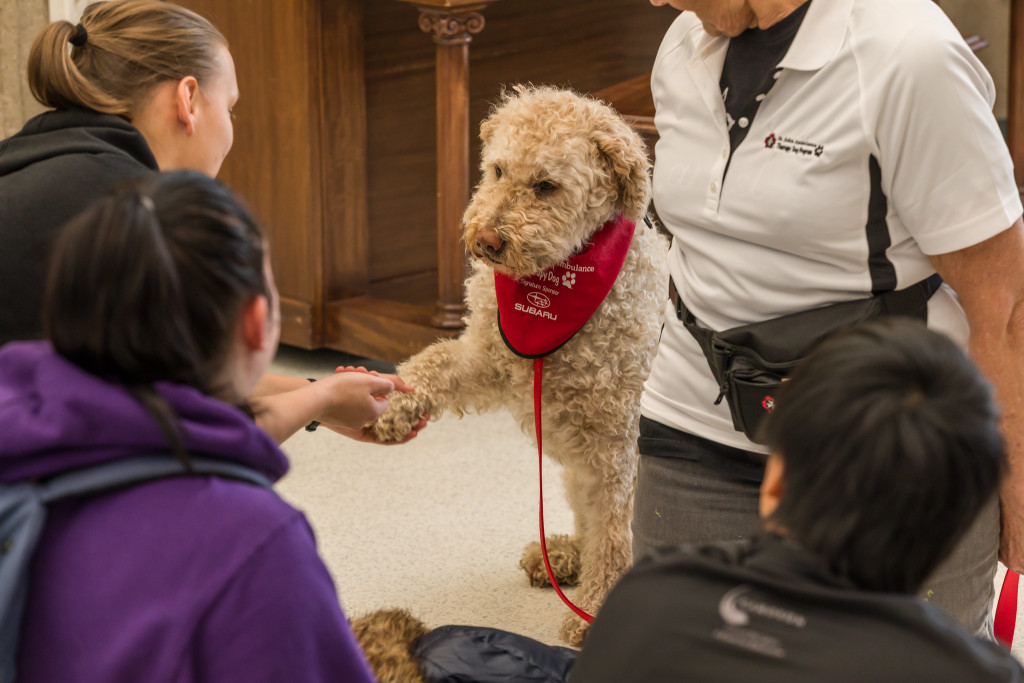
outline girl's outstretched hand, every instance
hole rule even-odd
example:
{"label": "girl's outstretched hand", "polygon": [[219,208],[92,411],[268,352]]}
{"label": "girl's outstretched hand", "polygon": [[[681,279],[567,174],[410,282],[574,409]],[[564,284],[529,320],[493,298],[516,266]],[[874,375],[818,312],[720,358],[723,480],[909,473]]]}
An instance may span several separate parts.
{"label": "girl's outstretched hand", "polygon": [[[368,383],[363,391],[369,390],[372,403],[364,406],[373,410],[359,414],[364,417],[369,416],[372,411],[372,416],[357,425],[351,421],[351,414],[344,414],[337,410],[325,411],[320,421],[322,425],[338,433],[358,441],[388,445],[394,445],[407,442],[416,436],[426,425],[430,415],[424,415],[403,441],[397,442],[380,442],[367,427],[388,408],[388,396],[393,390],[411,394],[415,389],[397,375],[393,374],[382,374],[375,371],[369,371],[365,367],[339,366],[335,371],[336,377],[343,374],[351,376],[358,375],[375,378],[379,382],[386,382],[388,385]],[[366,393],[360,393],[358,398],[366,398]],[[375,394],[374,387],[380,389]]]}

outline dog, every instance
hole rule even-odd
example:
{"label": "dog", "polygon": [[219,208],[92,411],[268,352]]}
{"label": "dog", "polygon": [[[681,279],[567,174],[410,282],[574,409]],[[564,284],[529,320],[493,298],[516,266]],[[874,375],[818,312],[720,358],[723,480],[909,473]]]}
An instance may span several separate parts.
{"label": "dog", "polygon": [[[396,371],[417,390],[410,394],[393,394],[389,408],[370,428],[380,441],[401,441],[422,416],[508,408],[529,435],[534,431],[534,361],[512,351],[503,339],[508,330],[499,328],[498,279],[511,286],[537,274],[552,280],[539,287],[519,314],[558,317],[544,308],[546,300],[580,285],[587,268],[552,278],[553,269],[591,251],[605,227],[638,224],[622,238],[622,266],[603,301],[571,338],[544,358],[541,401],[544,453],[562,465],[565,488],[575,521],[575,535],[550,539],[551,566],[559,584],[579,584],[575,603],[595,615],[609,589],[630,566],[632,498],[636,475],[640,396],[653,359],[661,327],[668,286],[666,237],[644,223],[651,194],[650,166],[644,141],[608,104],[570,90],[548,86],[519,85],[506,90],[481,125],[481,177],[463,217],[464,240],[473,261],[467,283],[465,329],[457,339],[435,342],[400,365]],[[548,584],[538,542],[529,545],[520,563],[534,585]],[[559,632],[572,645],[582,644],[588,624],[570,612]]]}
{"label": "dog", "polygon": [[430,631],[424,623],[404,609],[384,609],[350,620],[351,628],[379,683],[427,683],[415,653],[417,641]]}

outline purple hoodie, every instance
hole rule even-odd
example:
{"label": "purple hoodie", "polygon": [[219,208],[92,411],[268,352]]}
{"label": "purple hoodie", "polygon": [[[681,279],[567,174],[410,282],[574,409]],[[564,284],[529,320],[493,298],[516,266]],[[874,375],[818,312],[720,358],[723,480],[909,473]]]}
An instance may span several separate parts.
{"label": "purple hoodie", "polygon": [[[331,577],[319,557],[312,532],[303,515],[269,491],[249,484],[204,475],[155,481],[87,500],[69,501],[52,505],[34,562],[19,655],[19,683],[241,681],[354,681],[375,681],[342,612]],[[158,426],[140,406],[121,389],[83,371],[61,358],[44,342],[9,343],[0,350],[0,481],[47,476],[82,466],[142,454],[168,451]],[[158,390],[179,415],[186,451],[239,461],[277,481],[288,469],[287,459],[270,438],[239,410],[185,386],[157,385]]]}

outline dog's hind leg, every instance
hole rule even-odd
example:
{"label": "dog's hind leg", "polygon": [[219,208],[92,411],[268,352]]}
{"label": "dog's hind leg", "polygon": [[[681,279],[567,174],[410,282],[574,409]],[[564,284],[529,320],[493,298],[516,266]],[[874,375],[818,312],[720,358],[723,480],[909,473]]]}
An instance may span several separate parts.
{"label": "dog's hind leg", "polygon": [[[579,588],[575,595],[575,603],[586,612],[596,615],[609,590],[630,567],[632,559],[632,538],[630,525],[635,482],[636,442],[620,438],[618,443],[604,443],[605,447],[615,447],[621,451],[615,454],[605,453],[603,458],[568,465],[574,469],[574,490],[570,496],[578,520],[580,560],[581,566]],[[560,635],[572,645],[581,645],[589,626],[574,614],[569,614],[563,624]]]}

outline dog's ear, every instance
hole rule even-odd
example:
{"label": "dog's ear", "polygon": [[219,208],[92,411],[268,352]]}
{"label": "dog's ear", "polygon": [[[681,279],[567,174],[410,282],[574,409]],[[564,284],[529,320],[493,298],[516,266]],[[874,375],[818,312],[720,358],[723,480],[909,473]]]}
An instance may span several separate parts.
{"label": "dog's ear", "polygon": [[638,221],[646,214],[651,195],[650,164],[645,145],[639,135],[619,117],[609,111],[609,115],[602,124],[596,127],[592,135],[600,153],[607,159],[618,183],[622,213],[631,220]]}
{"label": "dog's ear", "polygon": [[480,140],[485,147],[489,144],[492,137],[497,126],[494,115],[492,115],[482,121],[480,125]]}
{"label": "dog's ear", "polygon": [[496,124],[497,115],[504,107],[509,106],[512,101],[524,96],[535,89],[531,84],[521,84],[503,85],[500,92],[498,101],[492,105],[488,115],[480,124],[480,139],[484,146],[488,145],[493,136],[497,123]]}

